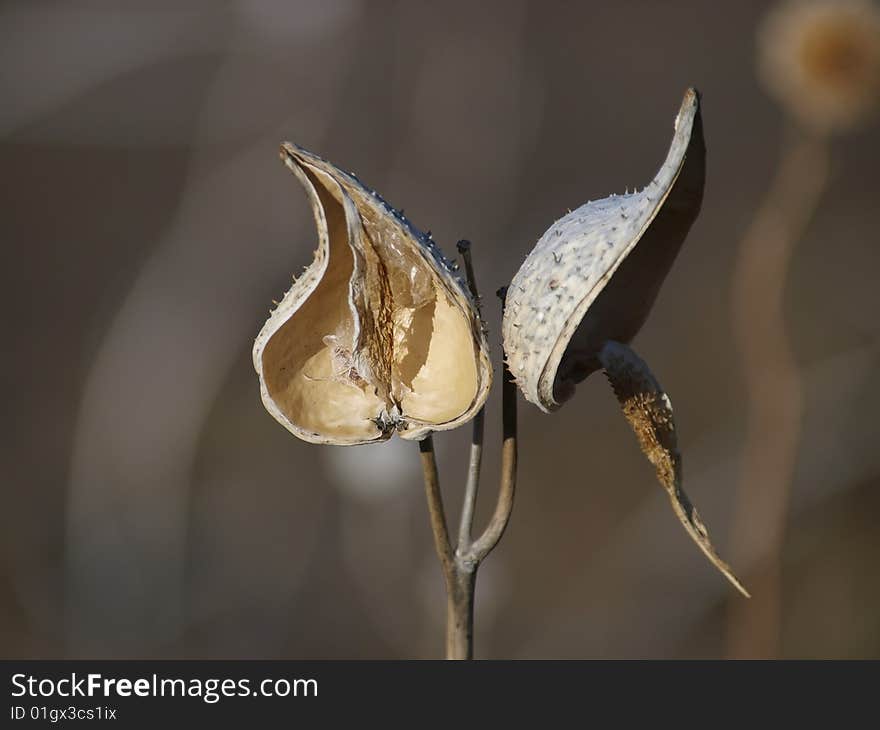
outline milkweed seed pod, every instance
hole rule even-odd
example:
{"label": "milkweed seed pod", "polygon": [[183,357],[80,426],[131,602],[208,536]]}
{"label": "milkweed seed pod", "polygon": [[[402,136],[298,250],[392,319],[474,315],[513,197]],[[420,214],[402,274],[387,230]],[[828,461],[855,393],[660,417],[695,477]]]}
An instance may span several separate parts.
{"label": "milkweed seed pod", "polygon": [[646,457],[650,460],[680,522],[713,565],[744,595],[749,595],[726,563],[717,554],[693,505],[682,488],[682,469],[671,402],[644,361],[627,346],[645,322],[662,283],[701,207],[705,175],[705,150],[698,92],[690,88],[683,98],[668,156],[655,177],[644,190],[588,203],[557,221],[541,238],[511,282],[503,319],[503,336],[508,365],[526,399],[550,413],[572,396],[577,384],[597,369],[603,369]]}
{"label": "milkweed seed pod", "polygon": [[407,439],[423,439],[430,431],[451,429],[471,419],[483,404],[491,387],[491,367],[482,322],[470,293],[430,237],[421,232],[358,179],[296,145],[286,143],[281,146],[281,159],[303,185],[312,207],[319,239],[313,262],[287,292],[256,338],[252,358],[260,380],[262,400],[269,413],[297,437],[313,443],[353,445],[385,440],[395,432]]}
{"label": "milkweed seed pod", "polygon": [[560,219],[543,235],[511,282],[502,327],[505,352],[512,373],[525,398],[546,412],[554,411],[573,394],[575,385],[599,367],[596,355],[607,340],[629,343],[646,319],[660,287],[700,209],[705,176],[705,152],[698,92],[688,89],[675,122],[675,132],[667,158],[653,180],[644,190],[587,203]]}

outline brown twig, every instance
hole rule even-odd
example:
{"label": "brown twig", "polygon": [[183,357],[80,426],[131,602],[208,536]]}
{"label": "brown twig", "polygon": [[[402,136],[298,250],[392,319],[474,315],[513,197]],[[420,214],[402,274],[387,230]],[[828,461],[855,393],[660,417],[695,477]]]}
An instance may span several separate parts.
{"label": "brown twig", "polygon": [[[472,425],[472,436],[469,457],[468,473],[458,535],[458,552],[468,552],[471,546],[473,521],[478,491],[482,459],[484,432],[485,406],[477,412]],[[457,245],[457,249],[463,260],[468,286],[477,306],[479,313],[479,297],[470,250],[470,242],[466,240],[460,240]]]}
{"label": "brown twig", "polygon": [[430,434],[419,443],[420,455],[425,489],[432,532],[434,536],[435,548],[445,575],[451,573],[454,558],[449,538],[442,496],[439,483],[439,477],[434,448],[432,435]]}
{"label": "brown twig", "polygon": [[[475,504],[478,490],[483,438],[483,408],[479,412],[474,423],[468,474],[457,548],[453,551],[448,532],[432,438],[430,435],[419,443],[430,520],[437,554],[442,567],[447,594],[446,659],[472,659],[473,652],[474,597],[477,571],[480,564],[497,544],[506,528],[512,511],[515,490],[517,459],[517,421],[515,384],[509,370],[505,367],[502,397],[503,444],[500,487],[495,509],[487,527],[478,539],[471,543],[471,533]],[[475,299],[477,295],[468,242],[459,242],[459,250],[464,259],[469,284]],[[499,296],[504,303],[504,291],[499,289]]]}
{"label": "brown twig", "polygon": [[462,571],[450,544],[432,437],[430,434],[419,443],[427,503],[436,552],[440,561],[446,587],[447,599],[446,659],[472,659],[473,611],[473,597],[476,567],[467,574]]}
{"label": "brown twig", "polygon": [[[500,486],[495,511],[482,536],[474,542],[471,552],[475,560],[482,561],[497,544],[506,528],[512,512],[515,493],[518,451],[517,446],[517,410],[515,381],[505,363],[502,390],[502,434],[503,438]],[[497,294],[504,304],[507,289],[500,289]]]}

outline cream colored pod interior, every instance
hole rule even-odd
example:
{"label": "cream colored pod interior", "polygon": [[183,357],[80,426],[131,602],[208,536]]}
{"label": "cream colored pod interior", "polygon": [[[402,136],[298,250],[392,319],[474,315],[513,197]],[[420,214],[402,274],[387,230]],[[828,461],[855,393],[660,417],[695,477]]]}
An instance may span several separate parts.
{"label": "cream colored pod interior", "polygon": [[296,145],[284,143],[280,157],[302,185],[312,206],[319,242],[314,260],[286,293],[256,338],[252,356],[260,381],[262,400],[269,413],[297,437],[313,443],[353,445],[385,440],[396,432],[405,439],[423,439],[430,431],[451,429],[471,419],[483,404],[491,386],[491,365],[481,320],[470,293],[433,241],[354,177]]}
{"label": "cream colored pod interior", "polygon": [[673,139],[667,157],[655,177],[642,191],[610,197],[585,204],[557,221],[540,239],[510,284],[502,326],[505,351],[510,369],[526,399],[550,413],[573,394],[575,385],[600,366],[596,356],[607,341],[629,343],[646,319],[660,287],[700,209],[705,175],[705,152],[698,92],[688,89],[676,119]]}

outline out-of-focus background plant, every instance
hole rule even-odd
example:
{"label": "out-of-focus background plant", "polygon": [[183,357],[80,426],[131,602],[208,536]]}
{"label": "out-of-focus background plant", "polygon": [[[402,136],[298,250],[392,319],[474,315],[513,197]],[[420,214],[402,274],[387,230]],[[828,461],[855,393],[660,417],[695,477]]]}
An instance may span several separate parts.
{"label": "out-of-focus background plant", "polygon": [[[583,201],[644,183],[666,150],[675,99],[691,83],[702,90],[709,169],[703,209],[637,342],[675,400],[688,491],[756,599],[728,608],[729,589],[682,534],[605,385],[592,378],[553,419],[521,407],[519,493],[509,532],[482,570],[477,597],[479,657],[880,656],[880,535],[874,517],[880,509],[877,277],[878,124],[870,114],[878,93],[876,6],[863,1],[858,23],[826,22],[818,35],[805,34],[818,10],[757,2],[716,5],[700,2],[418,4],[357,2],[73,0],[65,3],[8,2],[0,6],[0,69],[7,347],[2,369],[7,401],[0,476],[4,501],[0,539],[0,650],[4,656],[432,657],[439,655],[445,602],[424,510],[417,450],[398,441],[369,448],[317,448],[290,438],[261,407],[249,354],[255,326],[314,248],[313,224],[304,198],[277,160],[278,142],[290,138],[350,168],[432,233],[451,256],[457,238],[469,237],[483,290],[507,283],[548,223]],[[449,487],[462,483],[469,428],[434,437]],[[485,479],[494,481],[499,460],[495,438],[486,441]],[[499,362],[499,312],[486,308],[495,361]],[[780,373],[782,386],[769,388],[772,410],[759,390]],[[487,424],[497,423],[500,392],[494,392]],[[484,521],[494,495],[486,493],[477,514]]]}
{"label": "out-of-focus background plant", "polygon": [[733,276],[733,325],[746,392],[746,435],[735,505],[733,537],[735,548],[744,561],[754,555],[753,576],[756,604],[747,608],[731,603],[728,636],[729,657],[739,658],[780,656],[785,592],[783,588],[785,539],[805,408],[805,383],[785,311],[785,293],[798,245],[817,211],[830,180],[833,156],[831,135],[847,132],[865,121],[880,101],[880,8],[870,0],[789,0],[774,8],[760,24],[758,36],[758,69],[767,91],[780,100],[789,119],[776,172],[763,200],[741,242]]}

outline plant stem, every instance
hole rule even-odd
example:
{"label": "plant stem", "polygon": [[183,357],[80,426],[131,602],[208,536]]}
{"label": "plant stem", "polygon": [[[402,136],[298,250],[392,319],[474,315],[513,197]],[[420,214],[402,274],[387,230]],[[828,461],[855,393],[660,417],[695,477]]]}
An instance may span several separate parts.
{"label": "plant stem", "polygon": [[[454,552],[449,537],[432,436],[428,436],[419,443],[421,461],[430,520],[436,551],[441,564],[447,595],[446,659],[473,659],[474,598],[477,572],[480,564],[500,540],[510,519],[514,501],[517,461],[517,410],[515,384],[509,371],[505,366],[502,396],[502,430],[503,438],[500,486],[495,510],[483,534],[472,544],[471,533],[475,503],[479,484],[483,436],[483,408],[475,417],[467,481],[457,548]],[[476,298],[476,289],[469,253],[469,243],[460,241],[459,249],[464,259],[472,292]],[[504,290],[499,290],[499,297],[504,301]]]}
{"label": "plant stem", "polygon": [[[470,449],[468,473],[458,535],[458,552],[463,553],[470,549],[472,537],[473,520],[479,485],[482,457],[484,434],[485,406],[478,411],[473,421],[471,445]],[[479,297],[470,250],[471,243],[466,240],[460,240],[457,245],[457,249],[463,260],[468,286],[480,312]]]}
{"label": "plant stem", "polygon": [[478,491],[482,457],[484,422],[484,409],[481,408],[474,418],[467,479],[458,536],[458,551],[467,552],[470,548],[474,514]]}
{"label": "plant stem", "polygon": [[450,660],[469,660],[473,658],[473,643],[474,599],[477,565],[473,565],[471,569],[466,569],[457,564],[451,579],[447,581],[447,615],[446,638],[446,658]]}
{"label": "plant stem", "polygon": [[432,435],[430,434],[419,443],[420,454],[430,521],[435,544],[435,548],[448,584],[450,575],[453,570],[454,558],[449,540],[448,531],[439,480]]}
{"label": "plant stem", "polygon": [[514,503],[517,462],[517,419],[515,383],[509,370],[505,367],[502,395],[502,425],[503,438],[500,486],[494,513],[482,535],[466,550],[460,545],[454,557],[453,574],[447,581],[447,659],[473,659],[473,608],[477,568],[499,542],[509,522]]}
{"label": "plant stem", "polygon": [[518,454],[517,437],[517,410],[515,381],[509,370],[505,365],[502,389],[502,459],[499,492],[494,513],[482,536],[474,542],[470,552],[477,561],[482,561],[497,544],[506,529],[513,507],[515,492]]}

